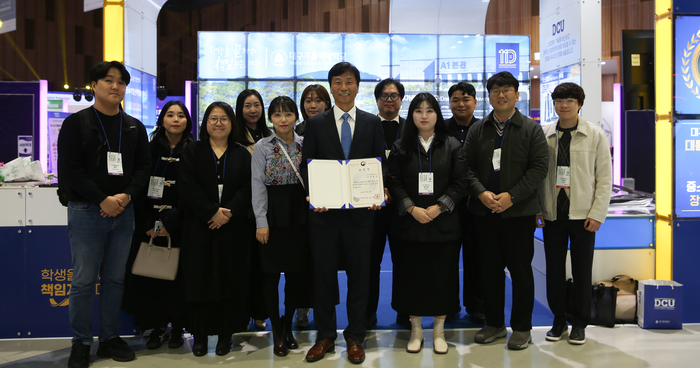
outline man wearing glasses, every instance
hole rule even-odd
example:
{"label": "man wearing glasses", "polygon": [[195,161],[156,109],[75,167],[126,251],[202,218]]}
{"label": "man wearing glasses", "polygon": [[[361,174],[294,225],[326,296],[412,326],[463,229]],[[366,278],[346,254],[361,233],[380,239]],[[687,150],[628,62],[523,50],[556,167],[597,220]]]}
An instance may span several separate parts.
{"label": "man wearing glasses", "polygon": [[[406,120],[398,115],[405,93],[404,86],[398,81],[388,77],[376,85],[374,93],[378,108],[384,134],[384,146],[386,154],[382,159],[386,159],[395,141],[401,138],[404,125]],[[388,200],[386,209],[376,213],[375,218],[374,234],[372,242],[370,270],[370,280],[366,319],[367,329],[371,329],[377,322],[377,313],[380,290],[380,277],[381,265],[390,225],[390,215],[395,207]],[[397,314],[397,323],[410,329],[410,320],[407,315]],[[393,240],[389,236],[390,247]]]}
{"label": "man wearing glasses", "polygon": [[505,275],[504,268],[508,268],[512,281],[512,307],[510,324],[513,331],[507,345],[509,349],[520,350],[527,348],[531,340],[531,319],[534,302],[534,282],[531,265],[534,252],[533,235],[535,228],[534,218],[540,211],[537,190],[547,174],[548,148],[543,131],[537,123],[521,114],[515,106],[519,98],[518,88],[519,82],[508,72],[501,72],[492,76],[487,82],[490,102],[494,110],[469,130],[464,147],[469,167],[468,178],[470,195],[468,208],[475,215],[477,229],[477,245],[481,258],[479,269],[482,277],[484,290],[484,307],[486,326],[475,334],[475,343],[489,343],[507,335],[504,318],[505,294]]}

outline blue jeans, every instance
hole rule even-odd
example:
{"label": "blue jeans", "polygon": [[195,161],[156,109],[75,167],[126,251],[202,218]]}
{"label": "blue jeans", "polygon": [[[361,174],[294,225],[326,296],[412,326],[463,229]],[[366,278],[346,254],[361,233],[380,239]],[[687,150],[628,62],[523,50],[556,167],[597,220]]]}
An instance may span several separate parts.
{"label": "blue jeans", "polygon": [[94,296],[99,275],[99,294],[100,332],[99,341],[103,342],[118,336],[121,314],[120,310],[124,288],[124,276],[134,228],[134,213],[133,206],[130,202],[118,217],[100,217],[100,206],[87,202],[68,202],[68,233],[71,245],[73,276],[69,300],[69,311],[70,325],[74,333],[73,343],[93,344],[91,322]]}

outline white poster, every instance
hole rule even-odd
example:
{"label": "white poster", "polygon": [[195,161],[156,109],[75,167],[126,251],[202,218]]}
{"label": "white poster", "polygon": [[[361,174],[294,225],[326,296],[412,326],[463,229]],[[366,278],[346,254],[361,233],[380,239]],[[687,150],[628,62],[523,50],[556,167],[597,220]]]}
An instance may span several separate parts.
{"label": "white poster", "polygon": [[[581,59],[581,10],[578,1],[574,1],[556,8],[555,12],[540,19],[540,72],[547,72],[561,67],[580,63]],[[550,13],[541,8],[541,15]]]}

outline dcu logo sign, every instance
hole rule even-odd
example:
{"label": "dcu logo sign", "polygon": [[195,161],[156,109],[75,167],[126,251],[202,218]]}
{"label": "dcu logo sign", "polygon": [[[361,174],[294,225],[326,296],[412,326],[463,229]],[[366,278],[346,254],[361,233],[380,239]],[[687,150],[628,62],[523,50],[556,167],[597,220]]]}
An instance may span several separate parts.
{"label": "dcu logo sign", "polygon": [[519,43],[496,43],[496,72],[508,71],[509,72],[516,76],[518,72],[519,68]]}
{"label": "dcu logo sign", "polygon": [[655,298],[654,301],[654,309],[667,310],[675,310],[675,298]]}

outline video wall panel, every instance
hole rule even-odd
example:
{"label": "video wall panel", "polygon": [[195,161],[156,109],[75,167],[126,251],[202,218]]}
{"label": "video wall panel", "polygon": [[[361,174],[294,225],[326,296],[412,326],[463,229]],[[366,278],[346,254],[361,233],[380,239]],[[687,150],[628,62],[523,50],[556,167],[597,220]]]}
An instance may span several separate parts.
{"label": "video wall panel", "polygon": [[400,80],[407,89],[400,114],[405,117],[412,98],[419,92],[432,92],[439,101],[445,119],[451,117],[447,92],[450,86],[460,81],[468,81],[477,88],[477,109],[474,115],[481,118],[491,110],[485,89],[486,80],[497,71],[507,70],[520,80],[520,99],[516,106],[525,114],[529,114],[530,43],[529,36],[485,35],[423,35],[389,34],[293,33],[199,32],[199,60],[198,69],[200,122],[207,106],[214,101],[221,100],[234,105],[238,93],[246,88],[256,88],[263,97],[266,109],[273,98],[280,94],[290,95],[299,105],[303,89],[310,84],[320,83],[328,89],[327,74],[331,67],[341,61],[352,62],[360,71],[360,87],[356,102],[357,107],[373,113],[378,113],[373,89],[380,80],[390,77]]}

